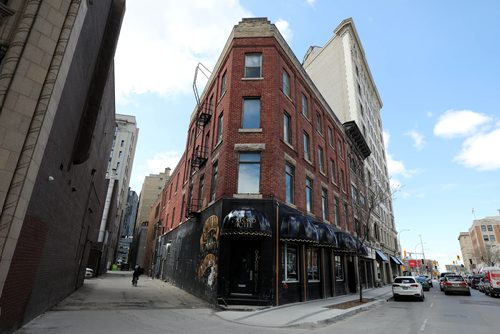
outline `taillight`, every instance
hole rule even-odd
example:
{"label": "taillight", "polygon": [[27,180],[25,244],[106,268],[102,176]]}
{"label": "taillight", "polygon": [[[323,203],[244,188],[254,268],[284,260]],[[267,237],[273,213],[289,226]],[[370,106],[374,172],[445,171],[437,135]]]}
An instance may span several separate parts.
{"label": "taillight", "polygon": [[447,281],[443,283],[446,285],[449,286],[453,285],[452,284],[452,283]]}
{"label": "taillight", "polygon": [[419,285],[417,284],[412,284],[409,286],[414,287],[419,287]]}
{"label": "taillight", "polygon": [[461,281],[460,286],[467,286],[467,283],[463,282],[462,283]]}
{"label": "taillight", "polygon": [[400,287],[400,284],[393,283],[393,285],[391,286],[396,287]]}

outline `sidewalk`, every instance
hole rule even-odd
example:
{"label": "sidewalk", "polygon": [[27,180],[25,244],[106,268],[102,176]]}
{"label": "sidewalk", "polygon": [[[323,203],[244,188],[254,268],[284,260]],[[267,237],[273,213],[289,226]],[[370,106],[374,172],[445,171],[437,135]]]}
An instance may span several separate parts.
{"label": "sidewalk", "polygon": [[258,310],[240,311],[229,310],[217,312],[217,316],[227,321],[253,326],[270,327],[302,327],[335,322],[343,318],[368,309],[386,301],[392,297],[392,290],[390,284],[380,288],[375,288],[363,290],[363,299],[373,299],[373,301],[357,306],[344,309],[338,308],[332,308],[346,302],[359,300],[359,294],[351,294],[343,296],[298,303],[288,304],[281,306],[267,308]]}

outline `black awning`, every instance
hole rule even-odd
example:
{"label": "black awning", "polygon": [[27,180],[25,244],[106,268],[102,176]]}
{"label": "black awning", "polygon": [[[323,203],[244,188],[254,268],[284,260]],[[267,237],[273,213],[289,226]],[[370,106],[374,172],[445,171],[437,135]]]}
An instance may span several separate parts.
{"label": "black awning", "polygon": [[338,242],[338,248],[343,251],[351,252],[355,252],[356,250],[356,242],[352,235],[344,231],[339,230],[334,228],[334,232]]}
{"label": "black awning", "polygon": [[368,249],[360,239],[356,237],[352,237],[356,239],[356,246],[359,251],[361,255],[367,257],[369,254]]}
{"label": "black awning", "polygon": [[390,256],[391,261],[395,264],[398,265],[403,265],[403,262],[398,258],[394,256]]}
{"label": "black awning", "polygon": [[387,257],[383,252],[379,250],[375,250],[377,260],[384,261],[389,261]]}
{"label": "black awning", "polygon": [[319,244],[320,246],[329,247],[333,247],[338,248],[338,243],[337,239],[335,235],[335,231],[334,229],[330,224],[317,222],[313,222],[317,230],[318,234],[318,238]]}
{"label": "black awning", "polygon": [[262,236],[272,237],[272,231],[270,223],[266,216],[261,212],[251,208],[243,208],[239,209],[233,210],[227,215],[225,217],[222,224],[220,235]]}
{"label": "black awning", "polygon": [[283,217],[280,230],[280,239],[283,241],[294,241],[299,242],[318,243],[319,239],[317,230],[312,220],[307,217],[303,215],[297,214],[285,214]]}

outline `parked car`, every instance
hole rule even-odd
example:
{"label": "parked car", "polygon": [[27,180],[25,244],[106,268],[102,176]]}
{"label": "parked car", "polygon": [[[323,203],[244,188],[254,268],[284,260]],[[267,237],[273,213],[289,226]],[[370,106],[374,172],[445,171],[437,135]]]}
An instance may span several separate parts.
{"label": "parked car", "polygon": [[417,276],[416,279],[418,282],[419,283],[422,285],[423,291],[430,291],[430,286],[428,281],[426,277],[422,276]]}
{"label": "parked car", "polygon": [[411,297],[416,298],[421,301],[424,301],[424,293],[422,285],[418,283],[416,277],[408,276],[397,276],[394,280],[392,285],[392,289],[394,300],[398,300],[402,297]]}
{"label": "parked car", "polygon": [[440,291],[444,291],[443,289],[444,277],[447,275],[454,275],[454,273],[450,272],[443,272],[441,273],[440,274],[439,279]]}
{"label": "parked car", "polygon": [[417,277],[422,277],[427,280],[427,282],[429,286],[429,287],[433,287],[432,278],[428,275],[420,275]]}
{"label": "parked car", "polygon": [[484,277],[484,275],[482,274],[473,274],[475,275],[471,275],[470,282],[469,284],[472,289],[478,289],[478,285],[480,281],[480,279]]}
{"label": "parked car", "polygon": [[484,291],[486,295],[490,295],[493,297],[500,295],[500,267],[486,267],[481,270],[481,273],[485,275],[483,279],[484,283]]}
{"label": "parked car", "polygon": [[94,277],[94,273],[93,269],[89,268],[86,268],[85,277],[86,278],[90,278]]}
{"label": "parked car", "polygon": [[471,295],[471,293],[468,284],[465,280],[461,275],[446,275],[444,278],[443,287],[444,293],[447,295],[451,293],[463,293],[469,296]]}

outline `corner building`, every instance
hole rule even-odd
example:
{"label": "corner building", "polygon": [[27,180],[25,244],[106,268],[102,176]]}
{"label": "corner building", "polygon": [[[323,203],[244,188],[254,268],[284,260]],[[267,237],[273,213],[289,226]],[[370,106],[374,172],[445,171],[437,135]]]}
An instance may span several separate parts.
{"label": "corner building", "polygon": [[[361,242],[360,234],[356,230],[354,214],[364,207],[357,202],[354,206],[348,184],[364,177],[359,167],[370,153],[358,127],[352,121],[342,124],[321,95],[275,26],[263,17],[242,20],[233,30],[191,118],[185,152],[162,193],[161,206],[154,210],[161,212],[162,233],[157,241],[155,274],[205,299],[225,304],[240,303],[278,305],[345,294],[356,291],[360,279],[365,288],[375,286],[375,254],[368,242],[356,252]],[[359,198],[366,198],[365,187],[360,185]]]}

